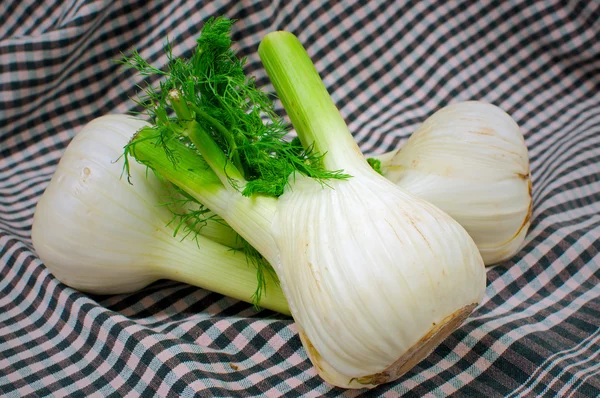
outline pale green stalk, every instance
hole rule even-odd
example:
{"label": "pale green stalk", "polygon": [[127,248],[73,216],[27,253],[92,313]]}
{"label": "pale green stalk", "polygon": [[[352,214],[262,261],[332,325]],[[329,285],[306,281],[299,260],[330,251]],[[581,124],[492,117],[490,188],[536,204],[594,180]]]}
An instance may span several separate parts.
{"label": "pale green stalk", "polygon": [[268,34],[262,41],[258,50],[259,55],[270,79],[302,143],[305,148],[313,146],[318,153],[324,154],[323,163],[326,169],[331,170],[342,169],[350,174],[355,167],[369,167],[340,113],[329,94],[304,47],[294,35],[288,32],[279,31]]}
{"label": "pale green stalk", "polygon": [[[209,145],[203,146],[201,150],[206,162],[194,151],[177,140],[173,140],[165,144],[170,152],[176,154],[176,163],[174,164],[163,147],[157,145],[152,136],[152,130],[141,129],[130,146],[129,151],[138,161],[150,167],[161,174],[164,178],[185,191],[199,202],[220,216],[252,246],[257,250],[271,263],[277,259],[277,248],[270,233],[271,224],[275,211],[277,198],[255,195],[251,197],[245,197],[225,179],[235,166],[227,161],[221,150]],[[244,186],[246,182],[238,172],[235,179],[239,186]],[[190,138],[194,141],[194,136],[198,131],[191,129]],[[218,176],[215,170],[221,170]],[[207,163],[212,163],[210,168]]]}

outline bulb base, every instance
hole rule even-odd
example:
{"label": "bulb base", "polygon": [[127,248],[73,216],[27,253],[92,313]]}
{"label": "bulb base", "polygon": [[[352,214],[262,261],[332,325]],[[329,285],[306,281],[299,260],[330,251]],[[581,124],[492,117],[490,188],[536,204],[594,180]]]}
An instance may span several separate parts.
{"label": "bulb base", "polygon": [[358,389],[363,388],[372,388],[378,385],[388,383],[398,379],[424,359],[453,332],[464,322],[476,307],[478,303],[473,303],[462,308],[443,319],[441,322],[432,324],[432,328],[413,346],[408,350],[396,361],[382,372],[357,378],[350,378],[337,372],[323,359],[304,333],[299,327],[299,334],[302,342],[307,351],[309,358],[317,370],[318,375],[329,383],[338,387]]}

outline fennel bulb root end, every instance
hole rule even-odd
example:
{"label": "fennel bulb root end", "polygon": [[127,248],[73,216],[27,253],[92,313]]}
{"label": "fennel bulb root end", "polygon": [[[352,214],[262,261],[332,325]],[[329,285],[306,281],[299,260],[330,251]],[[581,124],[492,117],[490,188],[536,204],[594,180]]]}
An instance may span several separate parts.
{"label": "fennel bulb root end", "polygon": [[324,360],[303,331],[299,327],[299,336],[313,365],[317,368],[319,375],[327,382],[333,385],[350,389],[373,388],[381,384],[392,382],[398,379],[431,354],[435,349],[439,345],[465,321],[477,306],[479,303],[473,303],[458,310],[438,323],[433,323],[431,329],[413,346],[392,364],[382,372],[357,378],[344,375],[335,370],[331,365]]}

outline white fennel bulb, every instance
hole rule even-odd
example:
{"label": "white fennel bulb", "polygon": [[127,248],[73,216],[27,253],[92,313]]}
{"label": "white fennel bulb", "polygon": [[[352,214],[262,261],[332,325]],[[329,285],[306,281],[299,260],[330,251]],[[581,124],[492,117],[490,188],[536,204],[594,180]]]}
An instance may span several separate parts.
{"label": "white fennel bulb", "polygon": [[[273,266],[307,352],[319,375],[335,386],[350,388],[371,387],[397,379],[427,355],[466,319],[483,298],[485,290],[485,266],[475,244],[464,228],[442,210],[404,190],[377,173],[369,166],[328,94],[308,55],[295,36],[284,31],[266,35],[259,47],[259,55],[305,150],[312,150],[321,155],[319,162],[329,173],[341,170],[352,177],[325,180],[295,173],[289,179],[281,195],[268,195],[247,189],[257,180],[248,179],[244,162],[252,153],[236,158],[240,148],[228,126],[237,125],[228,118],[218,122],[202,108],[207,105],[197,93],[207,94],[203,76],[186,64],[169,72],[159,102],[170,107],[161,111],[164,116],[172,109],[177,117],[169,119],[158,115],[154,127],[141,129],[133,139],[129,153],[219,215]],[[270,172],[270,166],[284,167],[278,152],[261,153],[259,147],[273,142],[263,128],[261,134],[241,141],[243,150],[254,143],[259,164]],[[192,54],[191,64],[211,55],[204,47],[208,40],[198,39],[200,53]],[[219,94],[224,103],[235,90],[230,87]],[[254,92],[249,101],[260,96]],[[237,121],[245,124],[245,118],[241,117]]]}
{"label": "white fennel bulb", "polygon": [[427,119],[411,136],[403,147],[382,157],[382,171],[385,176],[402,188],[436,205],[457,220],[469,233],[477,245],[486,264],[491,265],[510,259],[522,246],[530,224],[532,198],[530,173],[527,149],[519,127],[507,113],[492,104],[474,101],[468,101],[450,105],[438,111]]}
{"label": "white fennel bulb", "polygon": [[[164,204],[169,199],[167,186],[144,167],[136,163],[130,165],[131,185],[123,175],[123,148],[134,133],[147,123],[125,115],[109,115],[95,119],[84,127],[69,144],[48,186],[37,204],[32,229],[32,239],[35,250],[51,273],[59,280],[69,286],[85,292],[101,294],[129,293],[137,290],[159,279],[170,279],[188,283],[251,303],[257,287],[256,270],[247,260],[244,254],[199,235],[185,239],[174,235],[174,226],[169,223],[174,216]],[[267,274],[268,289],[260,301],[260,306],[289,314],[285,297]]]}
{"label": "white fennel bulb", "polygon": [[467,317],[484,296],[486,276],[482,259],[472,239],[456,221],[433,205],[410,194],[375,172],[363,156],[329,95],[305,50],[295,36],[284,31],[267,34],[259,46],[259,54],[267,72],[303,144],[324,154],[323,163],[328,170],[342,169],[353,177],[346,180],[331,180],[324,185],[306,177],[298,177],[278,200],[271,230],[280,254],[272,261],[310,357],[321,376],[334,385],[353,388],[369,387],[396,379],[425,357]]}
{"label": "white fennel bulb", "polygon": [[[329,189],[308,178],[299,178],[279,200],[273,230],[282,256],[276,269],[306,345],[311,348],[308,352],[322,377],[334,384],[349,387],[364,387],[395,379],[414,365],[447,335],[448,330],[434,337],[437,331],[462,322],[482,297],[485,284],[485,271],[475,246],[462,227],[439,209],[402,191],[369,170],[362,173],[354,170],[350,181],[331,181]],[[415,357],[406,354],[414,351]]]}

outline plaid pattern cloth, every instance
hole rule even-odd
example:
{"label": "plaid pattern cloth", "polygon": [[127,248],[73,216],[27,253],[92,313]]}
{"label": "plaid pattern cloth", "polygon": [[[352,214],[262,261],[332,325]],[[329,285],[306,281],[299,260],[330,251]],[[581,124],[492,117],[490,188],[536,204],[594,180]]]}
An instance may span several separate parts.
{"label": "plaid pattern cloth", "polygon": [[[600,4],[594,0],[568,1],[317,1],[199,1],[11,0],[0,2],[0,395],[7,397],[99,397],[285,396],[371,397],[420,396],[597,397],[600,392]],[[47,185],[68,142],[84,124],[101,115],[135,110],[136,87],[143,79],[112,61],[134,48],[158,67],[167,63],[162,49],[168,35],[175,55],[189,57],[203,20],[218,14],[237,19],[233,32],[239,54],[248,57],[248,69],[267,90],[272,90],[255,51],[263,34],[280,28],[298,34],[365,154],[381,153],[400,146],[425,118],[450,102],[473,99],[494,103],[512,115],[522,128],[529,149],[533,180],[533,213],[531,229],[521,251],[510,260],[489,270],[486,298],[470,319],[421,363],[396,382],[370,390],[341,390],[322,382],[309,362],[292,319],[194,287],[169,281],[158,282],[132,295],[89,296],[62,285],[48,272],[31,247],[30,230],[36,202]]]}

